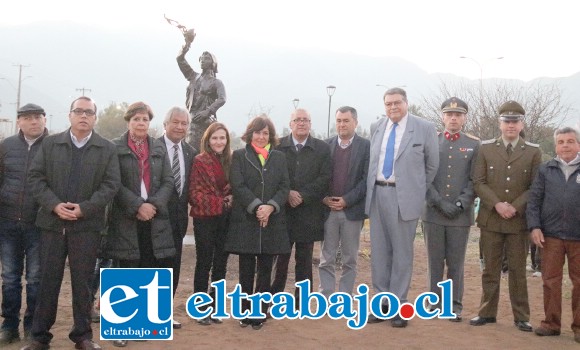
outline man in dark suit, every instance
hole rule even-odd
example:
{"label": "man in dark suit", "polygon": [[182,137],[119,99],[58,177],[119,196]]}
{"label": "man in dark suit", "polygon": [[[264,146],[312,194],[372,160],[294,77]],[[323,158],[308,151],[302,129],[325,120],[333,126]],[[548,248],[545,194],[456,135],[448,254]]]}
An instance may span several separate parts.
{"label": "man in dark suit", "polygon": [[[391,88],[384,93],[384,101],[387,118],[382,118],[371,126],[371,145],[365,211],[369,215],[370,221],[371,251],[371,269],[373,285],[376,292],[390,292],[397,296],[401,302],[406,302],[412,276],[413,262],[413,246],[418,220],[423,209],[427,188],[433,181],[437,172],[439,163],[439,150],[435,125],[409,113],[406,91],[400,88]],[[403,328],[407,326],[407,321],[396,315],[391,322],[392,327]],[[373,316],[369,318],[369,323],[376,323],[384,320]],[[385,314],[389,306],[383,303],[382,309]]]}
{"label": "man in dark suit", "polygon": [[[453,281],[453,311],[457,316],[449,321],[457,322],[461,321],[464,273],[464,263],[470,227],[473,222],[473,206],[475,194],[472,179],[472,173],[479,146],[479,139],[461,131],[466,121],[468,110],[467,104],[456,96],[446,100],[441,106],[442,118],[446,130],[438,135],[440,165],[436,176],[432,184],[428,187],[425,211],[422,218],[429,265],[428,283],[429,291],[441,296],[440,288],[436,285],[443,280],[445,265],[447,265],[447,277]],[[434,307],[441,307],[439,302]]]}
{"label": "man in dark suit", "polygon": [[482,296],[478,316],[470,320],[471,325],[478,326],[496,322],[497,308],[499,300],[503,248],[508,259],[509,283],[509,291],[515,325],[520,331],[532,332],[532,327],[529,321],[530,315],[525,268],[528,248],[528,234],[525,215],[529,189],[542,157],[539,146],[526,141],[519,135],[525,125],[523,123],[525,112],[522,106],[514,101],[508,101],[499,108],[499,119],[501,134],[500,138],[483,141],[476,161],[473,179],[476,193],[481,199],[477,221],[482,233],[480,237],[484,261],[484,268],[482,276]]}
{"label": "man in dark suit", "polygon": [[[175,182],[175,187],[168,203],[169,212],[176,252],[173,267],[173,290],[174,296],[179,282],[183,240],[189,223],[188,208],[189,179],[194,157],[198,153],[194,148],[184,141],[190,122],[188,113],[186,109],[179,107],[172,107],[167,113],[163,123],[165,131],[165,135],[159,138],[166,147]],[[181,323],[174,320],[173,325],[175,329],[181,328]]]}
{"label": "man in dark suit", "polygon": [[[330,178],[330,148],[327,143],[310,135],[311,121],[310,113],[303,109],[297,109],[291,114],[290,127],[293,133],[280,139],[280,145],[276,148],[286,155],[290,184],[290,192],[286,206],[287,226],[291,245],[295,247],[295,283],[308,279],[312,284],[312,259],[314,242],[323,240],[324,234],[324,222],[325,210],[322,201],[327,191]],[[290,255],[278,255],[275,266],[275,275],[271,290],[272,294],[284,291],[287,278]]]}
{"label": "man in dark suit", "polygon": [[61,133],[45,137],[29,168],[28,183],[39,207],[35,223],[41,230],[41,278],[32,327],[32,341],[20,350],[48,350],[53,336],[50,331],[56,320],[59,296],[67,259],[69,265],[72,293],[73,326],[68,337],[75,343],[75,348],[81,350],[99,350],[100,346],[92,340],[93,336],[90,319],[91,299],[91,285],[93,278],[93,272],[101,240],[101,233],[106,227],[106,207],[113,200],[121,185],[120,167],[115,146],[92,130],[97,120],[97,107],[93,100],[83,95],[71,103],[69,115],[70,128]]}
{"label": "man in dark suit", "polygon": [[355,108],[346,106],[338,109],[336,113],[336,128],[338,135],[326,140],[330,147],[332,162],[332,174],[328,194],[322,201],[330,211],[324,227],[324,240],[321,246],[320,263],[319,268],[320,284],[319,291],[327,297],[334,293],[336,280],[335,275],[335,265],[337,252],[340,245],[342,262],[342,272],[338,288],[339,292],[352,294],[357,273],[356,269],[360,238],[360,233],[365,217],[364,208],[370,148],[369,140],[359,137],[355,131],[358,123],[357,112]]}

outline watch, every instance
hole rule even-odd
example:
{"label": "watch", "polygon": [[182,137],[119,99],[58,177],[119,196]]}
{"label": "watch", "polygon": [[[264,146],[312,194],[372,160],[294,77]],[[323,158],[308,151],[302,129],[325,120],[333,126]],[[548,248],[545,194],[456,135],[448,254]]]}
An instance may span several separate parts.
{"label": "watch", "polygon": [[458,200],[455,204],[456,206],[462,209],[463,209],[462,203],[459,201]]}

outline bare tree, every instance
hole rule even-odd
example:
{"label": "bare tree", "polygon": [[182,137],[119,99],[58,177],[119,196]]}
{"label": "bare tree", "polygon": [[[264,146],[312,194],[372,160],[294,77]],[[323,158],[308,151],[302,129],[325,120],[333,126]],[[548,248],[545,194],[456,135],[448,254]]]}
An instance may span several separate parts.
{"label": "bare tree", "polygon": [[552,136],[555,129],[567,118],[572,109],[570,105],[563,102],[561,88],[556,84],[547,84],[539,81],[528,84],[511,81],[491,81],[487,84],[474,83],[464,80],[453,82],[441,82],[438,92],[431,95],[422,97],[415,113],[435,123],[440,131],[443,127],[440,110],[442,102],[452,96],[459,97],[467,103],[469,107],[468,116],[464,131],[479,137],[483,140],[499,137],[498,118],[497,110],[505,101],[514,100],[520,103],[526,111],[524,123],[525,127],[526,140],[540,144],[544,152],[549,154],[553,153],[553,143]]}

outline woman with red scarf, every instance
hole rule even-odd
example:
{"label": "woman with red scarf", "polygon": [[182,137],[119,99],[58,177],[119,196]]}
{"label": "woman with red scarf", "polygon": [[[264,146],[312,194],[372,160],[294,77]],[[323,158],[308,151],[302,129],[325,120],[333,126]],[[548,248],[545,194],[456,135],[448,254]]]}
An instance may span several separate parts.
{"label": "woman with red scarf", "polygon": [[[174,182],[165,146],[161,142],[148,135],[149,125],[153,115],[150,107],[141,101],[130,105],[124,116],[128,126],[128,131],[120,137],[112,141],[116,146],[119,159],[121,175],[121,187],[114,200],[109,215],[110,220],[105,253],[106,257],[116,259],[120,268],[169,268],[173,266],[173,258],[175,251],[167,204],[173,190]],[[122,347],[127,345],[127,340],[115,340],[112,345]]]}
{"label": "woman with red scarf", "polygon": [[[245,148],[234,151],[230,175],[230,179],[233,195],[233,206],[226,244],[226,251],[239,255],[239,276],[242,292],[249,294],[270,291],[270,277],[274,255],[290,253],[289,239],[286,226],[285,207],[289,191],[289,181],[284,153],[274,150],[278,142],[273,122],[267,116],[257,116],[250,122],[242,138],[247,144]],[[243,319],[239,325],[244,327],[251,325],[253,329],[261,329],[264,319]],[[244,300],[242,306],[244,311],[249,309],[249,300]],[[262,302],[262,312],[267,312],[267,305]],[[254,279],[257,264],[257,280],[254,288]]]}
{"label": "woman with red scarf", "polygon": [[[210,125],[203,135],[201,142],[201,153],[195,157],[190,177],[189,196],[189,201],[191,205],[190,216],[193,217],[196,252],[196,262],[194,278],[194,293],[202,292],[207,294],[209,284],[210,270],[211,272],[211,282],[225,279],[228,256],[224,249],[229,220],[229,215],[232,204],[231,188],[229,184],[229,173],[231,162],[231,153],[229,132],[224,124],[216,122]],[[208,325],[212,323],[222,323],[219,319],[207,317],[197,322],[202,325]],[[215,299],[213,287],[209,294]]]}

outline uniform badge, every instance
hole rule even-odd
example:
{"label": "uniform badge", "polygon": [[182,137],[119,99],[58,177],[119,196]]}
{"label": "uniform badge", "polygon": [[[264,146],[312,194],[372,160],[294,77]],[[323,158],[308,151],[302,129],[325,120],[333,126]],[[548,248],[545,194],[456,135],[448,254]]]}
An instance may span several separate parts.
{"label": "uniform badge", "polygon": [[460,148],[460,150],[459,148],[460,152],[472,152],[473,150],[473,148]]}

